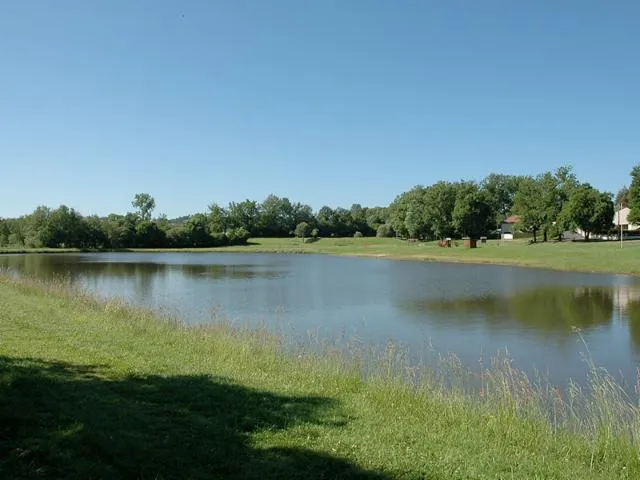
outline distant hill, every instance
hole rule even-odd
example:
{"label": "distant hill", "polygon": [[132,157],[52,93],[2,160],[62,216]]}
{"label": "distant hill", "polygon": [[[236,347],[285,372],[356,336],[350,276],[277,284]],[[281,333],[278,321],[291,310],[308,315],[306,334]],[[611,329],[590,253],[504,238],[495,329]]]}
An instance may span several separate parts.
{"label": "distant hill", "polygon": [[176,218],[170,219],[168,219],[168,223],[173,225],[178,224],[182,224],[186,222],[190,217],[191,219],[191,215],[184,215],[186,216],[181,216]]}

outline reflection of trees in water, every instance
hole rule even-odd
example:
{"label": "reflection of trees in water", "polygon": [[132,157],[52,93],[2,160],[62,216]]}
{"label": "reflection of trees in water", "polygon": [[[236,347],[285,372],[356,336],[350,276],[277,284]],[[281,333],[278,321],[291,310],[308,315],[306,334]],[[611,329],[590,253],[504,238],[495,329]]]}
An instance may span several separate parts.
{"label": "reflection of trees in water", "polygon": [[271,268],[266,268],[260,265],[242,264],[216,265],[172,265],[172,267],[177,267],[186,273],[194,276],[198,275],[218,279],[246,279],[263,278],[270,279],[282,277],[282,272]]}
{"label": "reflection of trees in water", "polygon": [[79,276],[104,275],[128,277],[147,277],[172,271],[178,272],[192,276],[205,276],[217,279],[227,279],[277,278],[282,276],[282,272],[269,266],[249,264],[176,264],[148,262],[93,261],[69,255],[24,255],[22,256],[6,256],[0,259],[0,267],[7,267],[25,274],[42,278],[65,274],[75,277]]}
{"label": "reflection of trees in water", "polygon": [[562,288],[537,289],[516,294],[510,297],[492,296],[477,298],[463,298],[452,300],[422,300],[405,304],[404,308],[415,311],[426,311],[446,316],[462,323],[477,322],[477,315],[482,314],[486,322],[492,324],[503,324],[509,322],[516,322],[530,329],[545,332],[570,332],[573,326],[585,329],[599,325],[609,324],[612,320],[614,304],[612,289],[595,287],[583,288]]}
{"label": "reflection of trees in water", "polygon": [[59,255],[8,255],[6,256],[0,256],[0,267],[7,268],[18,272],[22,274],[38,278],[49,279],[55,276],[69,276],[76,279],[78,274],[74,275],[73,269],[65,268],[65,264],[68,260]]}
{"label": "reflection of trees in water", "polygon": [[640,355],[640,300],[630,301],[626,306],[625,311],[629,328],[630,335],[632,340],[632,344],[637,355]]}
{"label": "reflection of trees in water", "polygon": [[282,272],[269,266],[248,264],[225,265],[211,264],[207,265],[189,264],[173,264],[146,262],[103,261],[98,256],[94,262],[91,257],[81,257],[73,255],[25,255],[21,256],[8,256],[0,258],[0,267],[6,267],[26,275],[47,279],[62,276],[73,281],[82,280],[93,283],[111,278],[134,280],[136,290],[143,295],[150,295],[154,281],[165,276],[170,273],[177,273],[186,277],[207,278],[217,280],[229,279],[234,280],[245,280],[257,278],[263,278],[270,279],[282,276]]}
{"label": "reflection of trees in water", "polygon": [[610,289],[590,287],[577,289],[557,289],[539,290],[515,296],[510,304],[512,317],[529,326],[546,330],[554,330],[558,329],[569,331],[574,327],[586,329],[594,326],[611,324],[613,314],[613,296]]}

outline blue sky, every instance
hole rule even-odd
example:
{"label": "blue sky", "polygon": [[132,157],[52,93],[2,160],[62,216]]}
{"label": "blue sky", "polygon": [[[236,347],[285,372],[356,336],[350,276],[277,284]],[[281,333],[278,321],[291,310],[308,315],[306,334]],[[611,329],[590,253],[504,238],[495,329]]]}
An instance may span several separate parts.
{"label": "blue sky", "polygon": [[144,0],[42,1],[4,0],[0,10],[0,217],[29,213],[35,206],[67,204],[86,214],[128,211],[134,193],[149,192],[157,199],[157,212],[173,216],[205,210],[208,203],[262,198],[271,193],[319,206],[384,205],[415,184],[429,184],[439,180],[480,179],[490,172],[530,174],[572,163],[580,179],[610,192],[629,182],[629,171],[640,159],[640,1],[427,1],[330,0],[148,1]]}

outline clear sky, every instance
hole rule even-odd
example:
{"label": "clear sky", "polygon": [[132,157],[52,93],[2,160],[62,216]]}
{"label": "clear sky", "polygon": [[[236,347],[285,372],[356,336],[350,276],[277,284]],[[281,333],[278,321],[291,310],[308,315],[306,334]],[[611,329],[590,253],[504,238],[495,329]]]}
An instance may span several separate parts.
{"label": "clear sky", "polygon": [[572,163],[580,179],[611,192],[628,183],[631,167],[640,161],[640,1],[390,0],[234,0],[220,1],[76,0],[3,0],[0,6],[0,217],[29,213],[35,206],[67,204],[86,214],[128,211],[134,193],[149,192],[157,199],[157,211],[171,217],[205,210],[208,203],[247,199],[262,200],[271,192],[314,206],[385,205],[411,186],[461,178],[479,180],[491,172],[530,174]]}

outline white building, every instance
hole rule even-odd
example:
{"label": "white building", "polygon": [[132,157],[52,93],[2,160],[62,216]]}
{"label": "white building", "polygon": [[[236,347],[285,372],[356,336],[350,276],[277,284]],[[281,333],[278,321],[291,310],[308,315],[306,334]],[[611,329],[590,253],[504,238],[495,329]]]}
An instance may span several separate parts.
{"label": "white building", "polygon": [[627,206],[615,212],[613,222],[619,230],[622,225],[622,230],[628,232],[640,230],[640,225],[636,224],[629,224],[628,217],[630,210]]}
{"label": "white building", "polygon": [[520,221],[520,217],[516,215],[513,215],[508,217],[502,222],[501,227],[501,239],[506,240],[512,240],[514,237],[515,229],[515,225]]}

